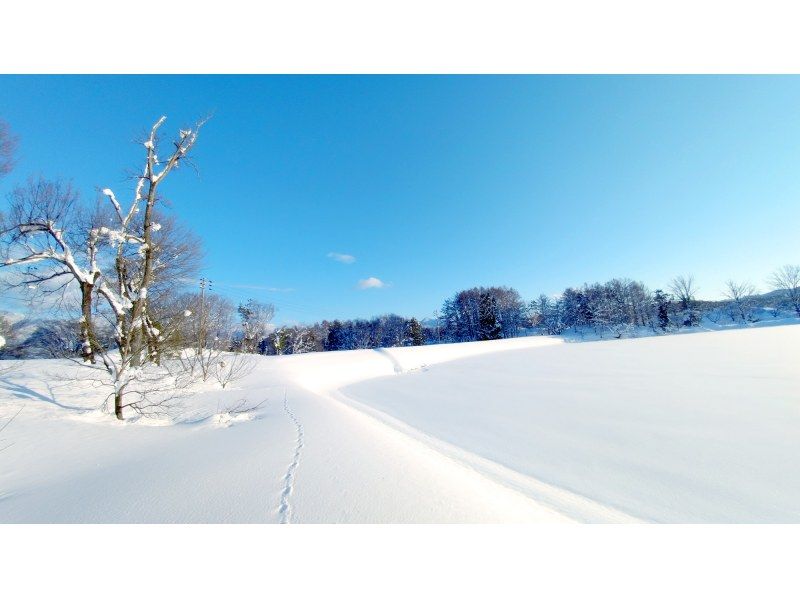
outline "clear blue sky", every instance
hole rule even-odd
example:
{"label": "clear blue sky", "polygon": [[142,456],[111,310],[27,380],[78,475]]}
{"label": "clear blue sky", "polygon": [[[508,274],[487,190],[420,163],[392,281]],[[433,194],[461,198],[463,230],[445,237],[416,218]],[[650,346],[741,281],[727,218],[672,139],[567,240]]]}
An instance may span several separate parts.
{"label": "clear blue sky", "polygon": [[[168,116],[165,133],[213,111],[196,149],[199,175],[187,169],[172,175],[163,188],[175,212],[204,238],[207,255],[205,274],[235,300],[252,296],[275,303],[282,322],[375,315],[390,312],[427,317],[454,291],[475,285],[506,284],[516,287],[526,299],[573,285],[625,275],[662,288],[675,273],[694,273],[703,297],[719,297],[726,278],[748,279],[765,290],[764,279],[777,265],[800,262],[800,77],[322,77],[278,76],[136,77],[0,77],[0,118],[7,120],[22,140],[17,171],[0,182],[2,195],[30,174],[69,177],[88,198],[107,185],[121,195],[132,186],[125,173],[139,167],[143,149],[132,142],[162,113]],[[357,289],[357,282],[373,276],[385,282],[386,288]],[[356,256],[348,265],[326,257],[331,251]],[[294,290],[274,291],[239,289],[237,285]]]}

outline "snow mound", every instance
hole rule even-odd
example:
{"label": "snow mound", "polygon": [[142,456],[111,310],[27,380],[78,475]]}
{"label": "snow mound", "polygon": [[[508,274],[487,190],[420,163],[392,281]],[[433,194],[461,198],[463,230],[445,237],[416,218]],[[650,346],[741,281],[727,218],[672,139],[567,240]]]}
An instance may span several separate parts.
{"label": "snow mound", "polygon": [[562,338],[539,336],[491,341],[376,349],[304,354],[274,358],[281,361],[280,368],[297,384],[313,392],[322,394],[356,382],[379,377],[424,370],[430,366],[464,358],[516,350],[544,347],[562,344]]}

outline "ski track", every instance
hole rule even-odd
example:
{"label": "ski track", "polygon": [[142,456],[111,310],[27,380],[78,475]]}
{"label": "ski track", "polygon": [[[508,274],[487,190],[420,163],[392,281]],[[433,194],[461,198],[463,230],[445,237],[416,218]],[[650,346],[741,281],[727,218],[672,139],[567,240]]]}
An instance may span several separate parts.
{"label": "ski track", "polygon": [[292,510],[290,500],[289,500],[294,488],[294,479],[295,471],[299,464],[301,452],[304,445],[304,433],[302,425],[296,417],[293,411],[289,408],[286,388],[284,388],[284,397],[283,404],[284,410],[295,426],[297,430],[297,437],[294,456],[292,461],[287,470],[284,480],[284,488],[281,494],[279,510],[281,524],[290,524],[292,519]]}
{"label": "ski track", "polygon": [[[377,409],[368,406],[346,395],[342,388],[335,388],[319,395],[358,412],[405,436],[408,440],[420,443],[457,465],[478,473],[488,481],[512,490],[521,494],[531,501],[551,509],[576,521],[584,522],[625,523],[642,523],[643,521],[611,506],[602,504],[569,490],[552,485],[504,466],[496,462],[431,436]],[[396,376],[407,373],[397,358],[385,349],[380,348],[373,351],[388,359],[392,363]]]}
{"label": "ski track", "polygon": [[392,355],[386,348],[381,348],[372,349],[377,353],[390,361],[396,374],[401,374],[406,372],[403,367],[397,358]]}
{"label": "ski track", "polygon": [[431,436],[381,411],[366,405],[346,395],[340,388],[326,394],[325,398],[357,412],[403,436],[409,441],[420,443],[457,466],[465,468],[478,474],[489,482],[517,492],[529,500],[568,518],[575,522],[592,523],[643,523],[644,521],[619,510],[611,506],[600,503],[567,489],[552,485],[506,467],[501,464]]}

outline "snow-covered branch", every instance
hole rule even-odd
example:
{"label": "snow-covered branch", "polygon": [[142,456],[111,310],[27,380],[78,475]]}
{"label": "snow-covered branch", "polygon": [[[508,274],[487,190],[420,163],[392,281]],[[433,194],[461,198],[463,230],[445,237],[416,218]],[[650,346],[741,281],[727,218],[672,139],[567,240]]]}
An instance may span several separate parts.
{"label": "snow-covered branch", "polygon": [[[100,191],[108,202],[91,214],[80,208],[77,195],[69,184],[33,179],[13,193],[10,213],[0,221],[0,266],[15,270],[21,282],[34,292],[50,281],[65,282],[54,290],[65,290],[73,280],[80,289],[80,343],[83,360],[88,365],[105,370],[114,389],[114,408],[116,416],[122,420],[124,408],[140,411],[147,401],[123,401],[130,380],[147,378],[142,372],[150,364],[160,364],[163,331],[170,327],[155,318],[149,307],[151,289],[167,288],[164,279],[174,273],[177,277],[192,264],[197,251],[185,251],[190,236],[176,240],[179,229],[157,215],[158,187],[172,170],[189,157],[204,121],[191,128],[179,130],[167,159],[162,162],[158,156],[158,133],[167,118],[161,116],[151,128],[146,141],[144,163],[129,204],[125,205],[108,186]],[[95,322],[97,312],[105,314],[113,327],[113,342],[100,342]],[[163,252],[184,253],[188,258],[174,259]],[[147,395],[147,387],[139,384],[137,392]],[[47,264],[47,268],[38,269],[40,264]],[[110,213],[103,212],[110,205]]]}

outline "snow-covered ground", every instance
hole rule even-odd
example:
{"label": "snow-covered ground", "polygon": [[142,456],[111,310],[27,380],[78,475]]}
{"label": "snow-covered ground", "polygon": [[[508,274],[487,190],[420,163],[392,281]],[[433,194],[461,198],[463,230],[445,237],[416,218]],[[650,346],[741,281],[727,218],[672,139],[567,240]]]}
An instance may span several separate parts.
{"label": "snow-covered ground", "polygon": [[[225,391],[209,387],[186,400],[175,418],[168,421],[137,420],[119,423],[97,410],[100,394],[72,363],[52,360],[27,361],[0,378],[0,425],[19,412],[0,438],[0,480],[0,522],[641,522],[800,522],[800,366],[800,325],[600,342],[570,343],[547,336],[500,341],[261,358],[252,374]],[[263,404],[254,413],[227,418],[214,415],[242,399]]]}

